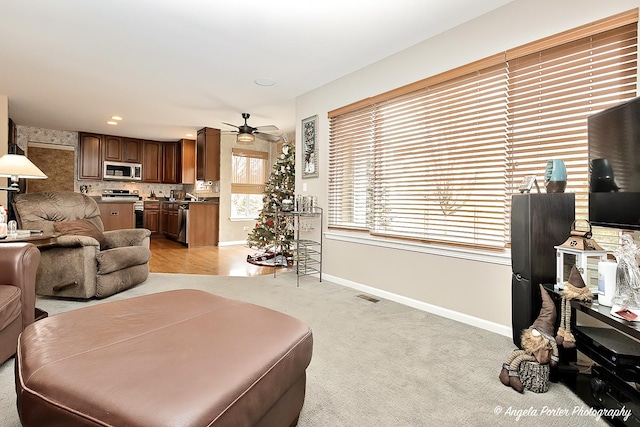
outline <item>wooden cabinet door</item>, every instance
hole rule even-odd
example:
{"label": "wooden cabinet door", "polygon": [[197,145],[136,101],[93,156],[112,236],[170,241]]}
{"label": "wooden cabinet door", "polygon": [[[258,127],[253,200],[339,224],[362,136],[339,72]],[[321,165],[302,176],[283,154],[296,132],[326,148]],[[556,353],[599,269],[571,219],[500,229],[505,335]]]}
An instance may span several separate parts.
{"label": "wooden cabinet door", "polygon": [[173,239],[177,239],[179,232],[179,228],[178,213],[177,204],[175,204],[173,208],[169,211],[167,227],[167,234]]}
{"label": "wooden cabinet door", "polygon": [[108,202],[106,203],[98,203],[99,208],[102,221],[103,222],[105,231],[108,231],[122,229],[130,229],[135,228],[135,216],[133,203],[122,203]]}
{"label": "wooden cabinet door", "polygon": [[122,138],[122,161],[132,163],[142,163],[142,141],[137,139],[127,138]]}
{"label": "wooden cabinet door", "polygon": [[122,141],[120,137],[109,136],[105,136],[103,144],[104,148],[104,161],[114,161],[118,162],[122,161]]}
{"label": "wooden cabinet door", "polygon": [[180,164],[181,174],[180,182],[184,184],[195,184],[196,178],[196,141],[192,140],[184,139],[180,141],[181,160]]}
{"label": "wooden cabinet door", "polygon": [[198,131],[197,138],[196,156],[197,162],[197,179],[207,181],[220,181],[220,130],[213,128],[204,128]]}
{"label": "wooden cabinet door", "polygon": [[160,233],[162,233],[167,237],[171,239],[177,239],[179,233],[178,210],[178,204],[171,202],[162,202],[160,209],[160,223],[159,227]]}
{"label": "wooden cabinet door", "polygon": [[102,178],[102,146],[101,148],[102,139],[101,135],[85,133],[79,133],[78,150],[78,179],[101,180]]}
{"label": "wooden cabinet door", "polygon": [[162,183],[180,183],[180,176],[179,159],[180,161],[179,147],[178,143],[172,142],[165,142],[163,145],[163,154],[162,158],[163,166],[162,170],[163,174]]}
{"label": "wooden cabinet door", "polygon": [[144,141],[143,146],[143,154],[142,173],[144,182],[158,183],[162,182],[162,143],[154,141]]}
{"label": "wooden cabinet door", "polygon": [[206,163],[205,174],[205,181],[220,181],[220,156],[221,144],[220,129],[211,129],[207,133]]}
{"label": "wooden cabinet door", "polygon": [[160,204],[159,216],[160,214],[159,221],[159,233],[161,234],[166,235],[168,225],[169,205],[171,204],[162,202]]}
{"label": "wooden cabinet door", "polygon": [[196,147],[196,176],[197,180],[204,180],[205,172],[205,150],[206,146],[205,142],[206,136],[206,128],[202,128],[197,132]]}
{"label": "wooden cabinet door", "polygon": [[144,210],[143,215],[143,227],[151,231],[154,235],[159,233],[159,210]]}

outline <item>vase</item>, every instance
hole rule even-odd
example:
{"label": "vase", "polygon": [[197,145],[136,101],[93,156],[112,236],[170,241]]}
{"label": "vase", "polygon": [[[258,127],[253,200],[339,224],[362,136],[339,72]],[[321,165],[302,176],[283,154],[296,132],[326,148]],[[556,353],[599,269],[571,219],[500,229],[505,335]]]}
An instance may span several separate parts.
{"label": "vase", "polygon": [[567,181],[567,174],[565,165],[563,160],[555,159],[547,162],[545,173],[545,180],[544,180],[547,193],[563,193],[566,187]]}

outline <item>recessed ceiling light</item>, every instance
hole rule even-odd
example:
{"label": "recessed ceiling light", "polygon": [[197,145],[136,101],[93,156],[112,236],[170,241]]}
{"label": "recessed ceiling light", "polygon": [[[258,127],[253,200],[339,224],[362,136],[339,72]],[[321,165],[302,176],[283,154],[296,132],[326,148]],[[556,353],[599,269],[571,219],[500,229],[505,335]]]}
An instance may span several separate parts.
{"label": "recessed ceiling light", "polygon": [[108,123],[106,124],[112,125],[116,125],[119,123],[116,121],[111,120],[106,122]]}
{"label": "recessed ceiling light", "polygon": [[195,136],[194,135],[190,133],[188,133],[184,136],[191,137]]}
{"label": "recessed ceiling light", "polygon": [[116,121],[120,121],[124,119],[123,118],[119,116],[112,116],[111,119]]}
{"label": "recessed ceiling light", "polygon": [[264,86],[271,86],[275,85],[275,81],[273,79],[264,77],[262,78],[258,78],[254,81],[257,85]]}

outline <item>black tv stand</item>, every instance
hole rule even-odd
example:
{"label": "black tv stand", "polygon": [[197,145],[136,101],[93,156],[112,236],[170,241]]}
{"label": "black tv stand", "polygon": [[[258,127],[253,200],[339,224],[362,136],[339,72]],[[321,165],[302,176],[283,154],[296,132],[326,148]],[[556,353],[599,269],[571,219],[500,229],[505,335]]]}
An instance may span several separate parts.
{"label": "black tv stand", "polygon": [[[615,426],[633,426],[640,427],[640,391],[635,383],[640,383],[640,368],[636,362],[640,356],[640,344],[633,346],[633,339],[640,340],[640,323],[630,322],[610,315],[611,307],[601,306],[596,302],[582,302],[573,300],[571,304],[572,310],[572,330],[576,339],[576,348],[572,350],[560,349],[560,363],[551,380],[562,382],[582,399],[586,404],[595,409],[623,409],[630,410],[632,414],[625,420],[617,418],[611,419],[602,417]],[[603,339],[595,332],[599,329],[576,326],[576,315],[578,311],[614,329]],[[590,372],[585,372],[572,363],[576,361],[577,350],[593,361]],[[628,357],[622,357],[612,348],[608,348],[601,343],[605,342],[615,347],[632,349]],[[552,284],[544,284],[557,306],[561,298]]]}

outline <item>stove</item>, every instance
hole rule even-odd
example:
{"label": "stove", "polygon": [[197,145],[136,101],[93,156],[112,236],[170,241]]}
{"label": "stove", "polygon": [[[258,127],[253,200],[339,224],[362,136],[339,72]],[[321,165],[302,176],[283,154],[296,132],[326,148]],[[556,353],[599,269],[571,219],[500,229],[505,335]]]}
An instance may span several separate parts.
{"label": "stove", "polygon": [[104,189],[101,195],[101,200],[104,201],[139,201],[140,199],[138,190],[114,190]]}
{"label": "stove", "polygon": [[140,199],[138,190],[115,190],[107,189],[102,192],[101,197],[101,201],[129,201],[134,202],[134,209],[141,211],[144,209],[144,202]]}

